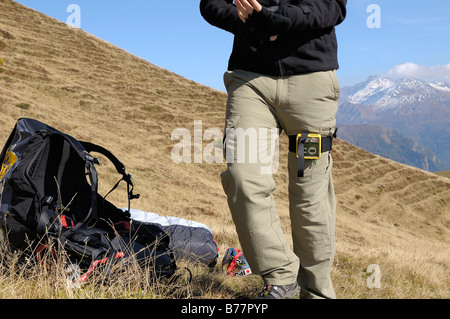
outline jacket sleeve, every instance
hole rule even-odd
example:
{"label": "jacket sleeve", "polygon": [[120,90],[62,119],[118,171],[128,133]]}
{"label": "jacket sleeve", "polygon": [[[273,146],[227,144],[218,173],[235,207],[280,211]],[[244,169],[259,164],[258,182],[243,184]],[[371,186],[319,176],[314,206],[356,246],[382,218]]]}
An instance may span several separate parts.
{"label": "jacket sleeve", "polygon": [[289,5],[291,20],[292,23],[290,29],[299,30],[310,30],[323,29],[333,27],[341,23],[345,19],[346,13],[346,8],[347,0],[302,0],[299,4]]}
{"label": "jacket sleeve", "polygon": [[233,4],[233,0],[201,0],[200,5],[200,10],[201,14],[206,21],[212,25],[232,33],[235,34],[238,32],[239,19],[236,6]]}
{"label": "jacket sleeve", "polygon": [[227,31],[246,40],[253,47],[259,47],[269,40],[269,38],[257,32],[254,26],[249,23],[242,22],[238,15],[238,11],[232,0],[201,0],[200,5],[200,11],[205,20],[212,25]]}

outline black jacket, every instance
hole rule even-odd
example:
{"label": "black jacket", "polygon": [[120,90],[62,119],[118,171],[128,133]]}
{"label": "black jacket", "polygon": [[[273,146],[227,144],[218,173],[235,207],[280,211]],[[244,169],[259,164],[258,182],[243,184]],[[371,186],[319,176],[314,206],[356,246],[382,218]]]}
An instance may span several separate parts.
{"label": "black jacket", "polygon": [[[312,72],[333,70],[339,68],[337,56],[337,42],[335,32],[335,26],[339,24],[345,19],[347,0],[259,0],[264,9],[260,12],[254,12],[244,24],[237,15],[237,9],[232,0],[201,0],[200,11],[205,20],[211,24],[234,34],[234,43],[228,66],[229,70],[241,69],[267,75],[278,76],[303,74]],[[276,41],[270,41],[269,37],[274,35],[278,36]]]}

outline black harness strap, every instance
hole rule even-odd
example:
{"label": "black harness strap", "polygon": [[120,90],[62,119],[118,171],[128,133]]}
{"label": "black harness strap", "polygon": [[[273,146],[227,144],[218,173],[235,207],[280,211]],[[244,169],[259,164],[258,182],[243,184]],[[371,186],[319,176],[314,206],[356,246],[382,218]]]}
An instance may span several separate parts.
{"label": "black harness strap", "polygon": [[138,194],[133,194],[134,185],[131,179],[131,175],[126,173],[125,167],[110,151],[99,145],[88,142],[80,141],[80,142],[85,148],[89,152],[96,152],[102,154],[108,158],[112,162],[115,167],[117,171],[122,177],[104,197],[105,198],[114,190],[118,187],[119,183],[123,180],[127,183],[128,203],[128,212],[130,209],[130,202],[132,199],[136,199],[141,196]]}
{"label": "black harness strap", "polygon": [[83,146],[89,153],[92,152],[96,152],[102,154],[108,158],[114,165],[118,173],[122,175],[125,175],[125,167],[110,151],[99,145],[92,143],[83,141],[79,141]]}
{"label": "black harness strap", "polygon": [[[302,134],[302,135],[298,140],[298,155],[298,161],[297,167],[298,177],[303,177],[304,175],[304,144],[306,141],[308,137],[308,134]],[[294,143],[297,143],[297,139],[296,142]]]}
{"label": "black harness strap", "polygon": [[[298,177],[304,177],[304,144],[307,138],[309,133],[304,133],[298,140],[298,146],[297,143],[297,135],[289,135],[289,152],[297,153],[298,148],[298,163],[297,167]],[[333,136],[322,137],[321,144],[321,153],[327,152],[332,150],[333,137],[334,139],[337,135],[337,127]]]}

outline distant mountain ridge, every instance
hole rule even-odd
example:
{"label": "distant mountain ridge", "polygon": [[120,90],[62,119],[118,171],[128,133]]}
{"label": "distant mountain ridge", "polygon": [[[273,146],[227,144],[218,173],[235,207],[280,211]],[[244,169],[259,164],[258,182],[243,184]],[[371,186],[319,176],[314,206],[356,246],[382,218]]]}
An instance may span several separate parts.
{"label": "distant mountain ridge", "polygon": [[450,96],[450,84],[443,82],[428,82],[415,79],[403,78],[398,80],[394,80],[377,76],[370,76],[367,81],[359,85],[345,89],[349,102],[353,104],[367,104],[374,105],[376,111],[383,111],[390,108],[414,110],[418,110],[416,106],[423,106],[420,110],[424,112],[428,110],[426,103],[438,101],[444,103],[449,102]]}
{"label": "distant mountain ridge", "polygon": [[[364,144],[362,139],[358,140],[358,136],[353,136],[350,142],[371,152],[394,159],[400,162],[427,170],[433,171],[450,169],[450,141],[448,137],[450,133],[450,84],[443,82],[431,82],[409,78],[402,78],[397,80],[378,76],[370,76],[367,80],[352,86],[341,88],[340,109],[337,115],[337,121],[340,126],[349,125],[362,125],[371,124],[398,131],[397,137],[402,139],[384,149],[384,155],[374,151],[380,146],[372,143]],[[415,141],[414,150],[417,154],[417,158],[411,157],[412,153],[405,154],[405,158],[399,158],[399,143],[411,144],[410,140]],[[363,134],[364,130],[358,129],[352,134]],[[373,126],[369,131],[375,133]],[[343,135],[343,139],[350,138]],[[394,152],[397,156],[391,156]],[[405,138],[401,138],[402,134]]]}
{"label": "distant mountain ridge", "polygon": [[344,140],[358,147],[364,148],[372,153],[380,155],[400,163],[416,167],[432,172],[437,172],[444,171],[446,166],[430,149],[392,129],[372,124],[366,124],[362,125],[341,125],[339,128],[339,137]]}

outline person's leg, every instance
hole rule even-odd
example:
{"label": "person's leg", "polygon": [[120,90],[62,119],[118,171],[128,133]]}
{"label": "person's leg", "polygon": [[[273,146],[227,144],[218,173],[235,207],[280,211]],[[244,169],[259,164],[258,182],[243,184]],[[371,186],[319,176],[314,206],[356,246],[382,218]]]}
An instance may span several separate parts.
{"label": "person's leg", "polygon": [[273,139],[278,137],[278,123],[270,103],[271,96],[275,93],[276,87],[274,80],[251,73],[239,71],[225,73],[225,82],[228,92],[228,98],[226,128],[226,144],[225,148],[228,168],[221,176],[224,190],[227,195],[229,206],[244,254],[253,272],[263,277],[265,285],[289,285],[295,283],[297,279],[299,263],[298,258],[292,251],[280,226],[280,220],[275,208],[275,203],[272,193],[276,187],[270,171],[271,163],[268,159],[272,153],[270,149],[273,144]]}
{"label": "person's leg", "polygon": [[331,156],[328,152],[323,154],[321,158],[313,163],[307,160],[304,178],[297,178],[297,159],[294,153],[289,155],[290,184],[289,188],[291,221],[294,246],[294,251],[300,259],[300,267],[298,281],[302,291],[301,298],[336,298],[330,275],[335,252],[335,206],[333,182],[331,174],[332,162]]}
{"label": "person's leg", "polygon": [[[331,174],[332,162],[331,154],[326,152],[317,160],[305,160],[304,177],[298,177],[297,167],[298,159],[295,153],[291,152],[288,157],[289,175],[289,193],[291,221],[294,247],[294,251],[300,259],[300,268],[298,278],[298,282],[301,288],[301,298],[336,298],[330,276],[335,250],[335,201],[334,188]],[[279,93],[284,99],[276,109],[277,115],[288,135],[295,135],[299,133],[315,133],[324,136],[331,136],[335,131],[336,124],[335,117],[338,107],[339,88],[335,72],[330,71],[290,77],[283,85],[283,91]]]}

